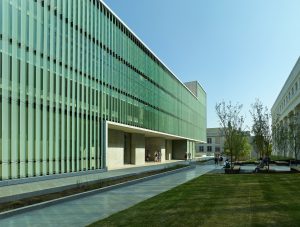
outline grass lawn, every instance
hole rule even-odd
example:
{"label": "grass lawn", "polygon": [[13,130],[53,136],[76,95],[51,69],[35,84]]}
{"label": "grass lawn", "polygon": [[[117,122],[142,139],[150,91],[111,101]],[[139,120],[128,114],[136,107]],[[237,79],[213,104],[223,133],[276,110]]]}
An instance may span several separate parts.
{"label": "grass lawn", "polygon": [[202,176],[166,192],[140,203],[128,209],[115,214],[105,219],[92,224],[91,226],[188,226],[289,226],[300,226],[300,174],[237,174],[233,175],[217,174],[207,174]]}

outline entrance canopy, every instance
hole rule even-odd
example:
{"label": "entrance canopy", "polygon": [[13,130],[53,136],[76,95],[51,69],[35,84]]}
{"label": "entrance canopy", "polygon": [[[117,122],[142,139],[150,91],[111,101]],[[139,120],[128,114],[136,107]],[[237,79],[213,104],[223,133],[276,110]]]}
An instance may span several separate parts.
{"label": "entrance canopy", "polygon": [[179,136],[161,132],[156,131],[138,127],[126,125],[119,123],[108,121],[107,122],[108,129],[112,129],[121,131],[129,133],[133,133],[142,134],[146,137],[157,137],[164,138],[170,140],[187,140],[195,142],[203,142],[205,141],[196,140],[189,138]]}
{"label": "entrance canopy", "polygon": [[144,165],[148,162],[163,162],[171,160],[185,160],[189,157],[193,158],[195,153],[195,144],[196,140],[151,130],[122,124],[113,122],[107,121],[107,129],[106,164],[109,169],[113,168],[124,167],[124,165]]}

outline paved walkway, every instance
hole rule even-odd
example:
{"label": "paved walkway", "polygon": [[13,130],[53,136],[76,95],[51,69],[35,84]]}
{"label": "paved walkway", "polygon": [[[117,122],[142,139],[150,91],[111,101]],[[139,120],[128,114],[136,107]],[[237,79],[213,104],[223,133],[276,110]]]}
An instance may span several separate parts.
{"label": "paved walkway", "polygon": [[[269,169],[270,171],[281,172],[286,172],[290,171],[290,167],[288,166],[279,166],[271,164],[269,165]],[[241,172],[250,172],[248,173],[254,172],[257,165],[242,165],[241,168]]]}
{"label": "paved walkway", "polygon": [[54,192],[58,190],[62,187],[66,187],[70,185],[75,185],[79,183],[83,183],[91,181],[107,179],[111,178],[124,176],[128,175],[162,169],[166,167],[175,165],[180,163],[184,163],[184,161],[171,161],[164,163],[150,163],[146,166],[137,167],[106,171],[108,172],[94,173],[77,176],[71,176],[62,178],[50,179],[40,181],[24,183],[13,185],[4,186],[0,186],[0,201],[7,201],[7,198],[12,197],[21,197],[20,195],[28,194],[33,196],[35,192],[36,193],[40,193],[43,191],[51,190],[48,193]]}
{"label": "paved walkway", "polygon": [[128,208],[142,201],[168,190],[217,168],[222,168],[211,165],[199,165],[193,169],[173,174],[143,182],[128,186],[126,186],[86,197],[58,204],[37,210],[31,211],[0,220],[0,226],[84,226],[98,220],[109,216],[114,213]]}

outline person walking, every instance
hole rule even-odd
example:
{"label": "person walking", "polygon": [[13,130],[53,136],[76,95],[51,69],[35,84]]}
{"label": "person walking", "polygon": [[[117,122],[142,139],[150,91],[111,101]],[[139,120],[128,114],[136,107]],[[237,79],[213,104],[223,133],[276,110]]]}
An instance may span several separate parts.
{"label": "person walking", "polygon": [[219,159],[219,163],[221,166],[223,162],[223,158],[222,155],[220,155]]}
{"label": "person walking", "polygon": [[158,162],[158,153],[159,152],[155,151],[154,156],[154,161],[157,162]]}
{"label": "person walking", "polygon": [[214,161],[215,161],[215,165],[218,165],[218,158],[219,157],[215,156]]}

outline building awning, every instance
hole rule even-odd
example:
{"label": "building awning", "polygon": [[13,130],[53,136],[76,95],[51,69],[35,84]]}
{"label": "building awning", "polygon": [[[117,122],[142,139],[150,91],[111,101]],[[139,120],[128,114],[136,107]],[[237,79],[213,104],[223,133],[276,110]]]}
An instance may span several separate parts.
{"label": "building awning", "polygon": [[187,140],[197,142],[201,142],[203,143],[204,141],[197,140],[189,138],[179,136],[161,132],[156,131],[138,127],[134,126],[127,125],[110,121],[107,121],[107,125],[108,129],[112,129],[121,131],[129,133],[133,133],[142,134],[146,136],[144,137],[157,137],[164,138],[170,140]]}

